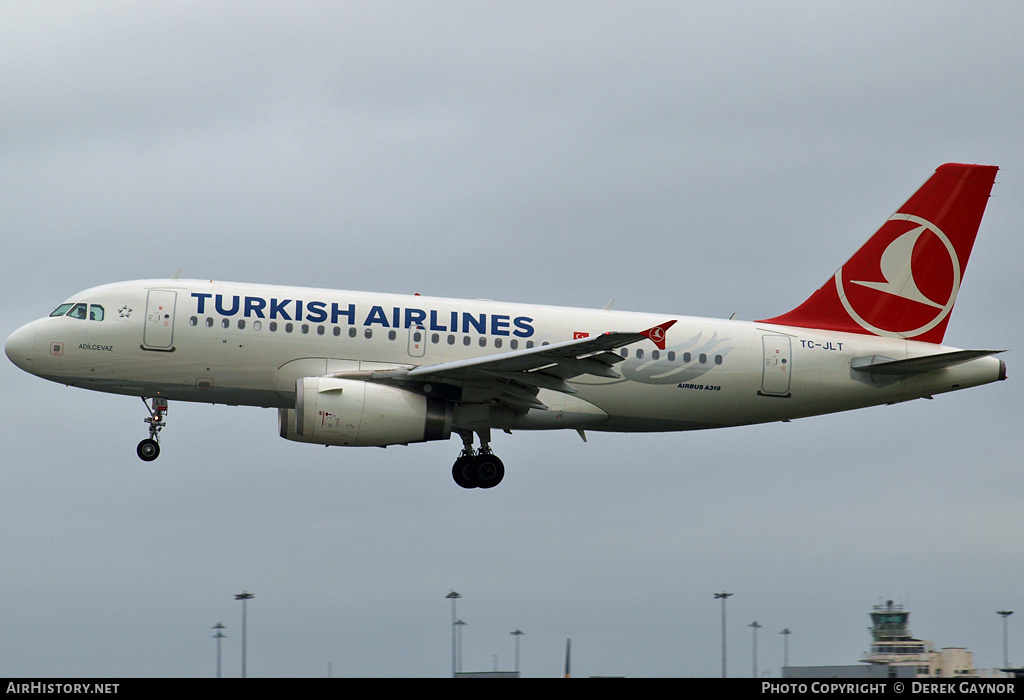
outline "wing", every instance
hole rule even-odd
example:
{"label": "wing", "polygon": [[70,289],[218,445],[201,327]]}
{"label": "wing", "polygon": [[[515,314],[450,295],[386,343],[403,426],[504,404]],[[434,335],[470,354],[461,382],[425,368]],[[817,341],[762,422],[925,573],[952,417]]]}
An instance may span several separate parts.
{"label": "wing", "polygon": [[624,359],[612,350],[646,339],[652,340],[659,349],[664,349],[666,332],[676,321],[671,320],[639,332],[608,332],[601,335],[457,361],[407,368],[338,373],[332,376],[343,378],[358,378],[368,381],[411,382],[447,385],[459,389],[459,400],[469,403],[496,401],[516,410],[524,412],[532,408],[546,410],[547,406],[536,397],[541,388],[575,395],[576,389],[566,381],[581,374],[617,379],[622,378],[612,367]]}

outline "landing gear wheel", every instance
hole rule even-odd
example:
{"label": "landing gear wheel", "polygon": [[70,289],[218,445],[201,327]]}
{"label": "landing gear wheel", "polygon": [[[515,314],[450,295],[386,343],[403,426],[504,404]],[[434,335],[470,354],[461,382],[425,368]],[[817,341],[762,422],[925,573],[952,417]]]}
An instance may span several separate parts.
{"label": "landing gear wheel", "polygon": [[144,439],[137,445],[137,454],[140,459],[147,462],[155,460],[159,455],[160,450],[159,445],[154,439]]}
{"label": "landing gear wheel", "polygon": [[484,489],[488,489],[498,485],[503,479],[505,470],[502,462],[499,458],[492,454],[481,454],[476,457],[475,472],[475,482],[478,487]]}
{"label": "landing gear wheel", "polygon": [[453,466],[452,472],[453,478],[457,485],[466,489],[471,489],[477,486],[475,477],[476,473],[474,456],[463,455],[456,460]]}
{"label": "landing gear wheel", "polygon": [[158,434],[166,424],[164,418],[168,410],[168,404],[166,399],[158,397],[152,398],[152,407],[146,398],[142,397],[144,404],[151,415],[143,420],[149,425],[150,437],[141,441],[137,447],[137,454],[140,459],[147,462],[155,460],[159,455],[160,450],[158,442]]}
{"label": "landing gear wheel", "polygon": [[473,446],[473,431],[465,430],[459,430],[458,432],[463,441],[463,451],[453,465],[452,472],[453,478],[457,485],[466,489],[480,488],[487,489],[495,487],[502,481],[505,471],[502,461],[492,453],[489,446],[490,440],[490,431],[487,427],[474,431],[478,434],[480,441],[480,450],[475,450]]}

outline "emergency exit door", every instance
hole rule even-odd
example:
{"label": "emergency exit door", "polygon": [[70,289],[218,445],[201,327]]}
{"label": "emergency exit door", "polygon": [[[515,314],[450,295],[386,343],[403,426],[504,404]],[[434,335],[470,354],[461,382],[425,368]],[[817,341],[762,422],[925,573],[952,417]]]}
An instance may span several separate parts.
{"label": "emergency exit door", "polygon": [[783,335],[763,335],[763,369],[761,390],[759,394],[768,396],[789,397],[791,384],[791,337]]}
{"label": "emergency exit door", "polygon": [[173,350],[173,337],[174,317],[176,301],[176,292],[169,290],[157,290],[153,289],[148,291],[143,343],[143,349],[169,351]]}

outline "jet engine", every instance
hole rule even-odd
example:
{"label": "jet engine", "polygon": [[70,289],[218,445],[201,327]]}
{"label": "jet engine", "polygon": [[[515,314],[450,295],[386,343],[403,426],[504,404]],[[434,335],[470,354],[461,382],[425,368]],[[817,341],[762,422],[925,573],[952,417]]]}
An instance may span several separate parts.
{"label": "jet engine", "polygon": [[453,409],[450,403],[397,387],[358,380],[327,377],[304,377],[296,380],[296,403],[294,409],[279,409],[279,429],[281,437],[294,441],[341,446],[379,446],[448,439],[452,430]]}

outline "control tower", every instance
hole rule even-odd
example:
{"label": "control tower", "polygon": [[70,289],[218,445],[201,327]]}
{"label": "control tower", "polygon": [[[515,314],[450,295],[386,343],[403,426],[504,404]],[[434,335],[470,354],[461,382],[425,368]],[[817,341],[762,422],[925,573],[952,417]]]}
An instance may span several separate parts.
{"label": "control tower", "polygon": [[908,625],[909,612],[903,610],[903,606],[894,604],[893,600],[889,600],[883,605],[874,605],[871,613],[872,625],[870,629],[874,642],[883,643],[889,643],[903,641],[917,641],[912,638]]}
{"label": "control tower", "polygon": [[866,663],[914,667],[916,677],[961,677],[974,675],[973,654],[961,648],[945,648],[937,652],[932,642],[918,639],[913,636],[908,624],[909,613],[901,606],[888,599],[885,604],[875,605],[870,613],[872,625],[869,629],[872,635],[871,651],[861,660]]}

